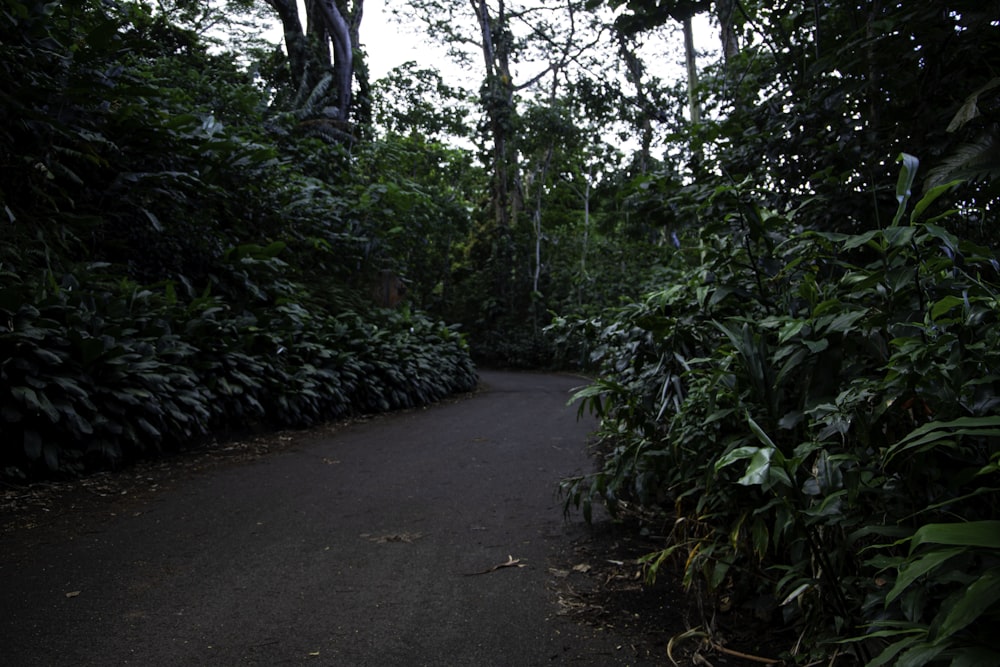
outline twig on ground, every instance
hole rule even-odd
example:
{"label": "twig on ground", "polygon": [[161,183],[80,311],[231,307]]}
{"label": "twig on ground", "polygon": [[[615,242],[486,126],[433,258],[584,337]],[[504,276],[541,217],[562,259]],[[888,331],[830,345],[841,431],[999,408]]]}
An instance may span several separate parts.
{"label": "twig on ground", "polygon": [[491,573],[503,568],[514,567],[526,567],[526,564],[521,562],[521,559],[515,559],[510,555],[508,555],[508,560],[505,562],[491,567],[482,571],[470,573],[466,573],[465,576],[473,576]]}

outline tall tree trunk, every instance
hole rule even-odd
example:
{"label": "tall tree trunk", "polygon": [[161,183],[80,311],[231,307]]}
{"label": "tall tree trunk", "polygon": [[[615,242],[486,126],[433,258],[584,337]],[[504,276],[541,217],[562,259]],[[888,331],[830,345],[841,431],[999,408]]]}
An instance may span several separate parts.
{"label": "tall tree trunk", "polygon": [[470,0],[481,33],[485,72],[482,99],[483,108],[489,120],[489,130],[492,141],[492,204],[494,211],[494,245],[491,255],[494,271],[494,291],[508,314],[515,312],[515,290],[513,280],[513,271],[516,260],[516,250],[513,235],[523,203],[523,196],[520,188],[519,163],[513,125],[516,113],[514,102],[514,85],[509,67],[510,50],[512,45],[504,0],[498,0],[495,17],[486,0]]}
{"label": "tall tree trunk", "polygon": [[644,68],[642,63],[622,34],[619,38],[619,51],[625,62],[628,73],[628,78],[634,86],[636,91],[636,104],[639,108],[638,125],[640,132],[641,141],[640,145],[639,166],[640,173],[645,174],[650,160],[650,151],[653,137],[652,124],[652,119],[660,114],[659,110],[654,109],[647,97],[643,85]]}
{"label": "tall tree trunk", "polygon": [[734,22],[735,18],[736,0],[715,0],[716,15],[720,28],[720,36],[722,52],[726,65],[739,54],[739,45]]}
{"label": "tall tree trunk", "polygon": [[539,283],[541,272],[541,249],[543,234],[541,225],[543,205],[543,196],[554,151],[554,147],[550,145],[547,149],[542,163],[538,168],[533,179],[535,186],[535,203],[532,217],[535,240],[535,264],[533,274],[533,291],[537,293],[539,289]]}
{"label": "tall tree trunk", "polygon": [[308,42],[299,16],[297,3],[293,0],[267,0],[268,4],[275,10],[282,24],[286,53],[294,80],[299,86],[302,75],[308,68],[309,54]]}
{"label": "tall tree trunk", "polygon": [[337,87],[337,108],[340,120],[347,120],[350,108],[353,74],[353,57],[354,45],[352,41],[350,27],[342,12],[334,0],[316,0],[326,31],[329,35],[333,48],[333,68],[334,80]]}
{"label": "tall tree trunk", "polygon": [[699,81],[693,35],[692,16],[687,14],[682,20],[684,39],[687,74],[687,83],[690,120],[693,125],[701,122],[701,110],[697,98],[697,89]]}
{"label": "tall tree trunk", "polygon": [[580,267],[581,277],[579,282],[578,299],[578,303],[582,306],[584,301],[583,288],[586,281],[587,273],[586,263],[588,250],[590,227],[590,214],[591,184],[592,174],[588,171],[586,179],[583,197],[584,207],[584,226],[582,242]]}
{"label": "tall tree trunk", "polygon": [[512,122],[515,114],[513,97],[514,87],[509,67],[510,37],[505,33],[508,29],[504,3],[500,0],[496,17],[492,16],[485,0],[470,0],[478,21],[482,37],[482,47],[486,72],[483,104],[489,120],[493,146],[493,203],[496,226],[502,232],[515,226],[517,217],[522,205],[517,174],[519,162],[511,141]]}
{"label": "tall tree trunk", "polygon": [[306,12],[307,24],[303,27],[296,0],[265,0],[277,13],[282,24],[285,46],[293,79],[297,87],[309,96],[328,71],[333,73],[335,89],[332,108],[339,119],[345,121],[349,118],[354,74],[354,53],[364,0],[354,0],[352,11],[346,14],[352,18],[350,24],[345,16],[346,8],[339,6],[335,0],[306,0]]}

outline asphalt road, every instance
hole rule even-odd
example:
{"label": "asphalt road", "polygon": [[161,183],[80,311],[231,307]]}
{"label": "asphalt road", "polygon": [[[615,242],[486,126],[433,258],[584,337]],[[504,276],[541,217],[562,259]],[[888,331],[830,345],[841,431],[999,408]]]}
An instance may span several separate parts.
{"label": "asphalt road", "polygon": [[635,664],[620,638],[560,615],[553,563],[566,563],[568,546],[586,530],[578,516],[566,522],[556,490],[560,478],[590,469],[585,443],[592,423],[576,419],[576,408],[565,406],[571,390],[584,381],[564,375],[482,372],[485,390],[465,400],[381,417],[336,430],[297,434],[291,447],[251,463],[216,467],[142,499],[75,516],[71,527],[58,525],[10,532],[0,544],[0,664],[9,666],[156,665],[402,665],[495,666]]}

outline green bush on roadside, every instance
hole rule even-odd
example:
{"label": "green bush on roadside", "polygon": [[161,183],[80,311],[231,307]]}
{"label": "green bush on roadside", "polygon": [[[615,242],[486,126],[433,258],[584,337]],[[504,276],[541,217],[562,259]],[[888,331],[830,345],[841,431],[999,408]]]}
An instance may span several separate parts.
{"label": "green bush on roadside", "polygon": [[893,226],[859,235],[801,231],[793,219],[744,206],[729,216],[730,234],[708,228],[677,256],[667,288],[571,328],[587,333],[598,378],[576,398],[601,419],[602,467],[596,474],[564,481],[567,506],[605,503],[616,515],[640,518],[654,534],[667,535],[661,549],[644,558],[650,578],[668,566],[682,569],[685,584],[716,594],[724,590],[739,603],[765,612],[772,625],[793,629],[787,652],[797,663],[846,653],[868,664],[985,664],[1000,661],[1000,644],[993,629],[1000,620],[1000,394],[1000,256],[948,231],[953,211],[927,218],[943,188],[929,192],[904,225],[907,185]]}

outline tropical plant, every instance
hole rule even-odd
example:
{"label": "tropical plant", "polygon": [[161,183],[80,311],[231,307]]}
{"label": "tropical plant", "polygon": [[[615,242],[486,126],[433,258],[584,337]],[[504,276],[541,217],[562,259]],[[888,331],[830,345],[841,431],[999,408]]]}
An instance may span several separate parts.
{"label": "tropical plant", "polygon": [[[5,231],[0,244],[0,464],[4,478],[73,474],[204,442],[244,428],[302,427],[346,415],[420,405],[475,386],[476,376],[464,339],[453,329],[419,312],[382,312],[369,302],[361,272],[371,247],[389,246],[388,208],[362,207],[360,193],[378,188],[354,169],[346,148],[301,136],[294,115],[270,113],[266,94],[229,54],[212,53],[184,10],[181,24],[140,4],[50,4],[5,0],[0,20],[5,89],[0,144]],[[386,193],[402,187],[382,181]]]}
{"label": "tropical plant", "polygon": [[602,471],[565,482],[567,505],[604,502],[616,515],[638,517],[668,536],[662,549],[645,558],[650,578],[670,563],[682,568],[686,584],[757,610],[799,633],[788,645],[789,655],[804,661],[849,650],[862,661],[926,664],[933,659],[995,659],[1000,649],[987,631],[997,615],[995,520],[1000,500],[996,463],[1000,420],[995,369],[998,265],[996,254],[946,230],[955,214],[927,215],[955,183],[932,190],[906,215],[917,162],[903,155],[896,222],[882,230],[853,234],[796,230],[796,218],[766,212],[739,189],[721,189],[705,209],[729,211],[730,233],[708,229],[677,253],[670,269],[670,286],[587,324],[599,378],[577,398],[601,419]]}

